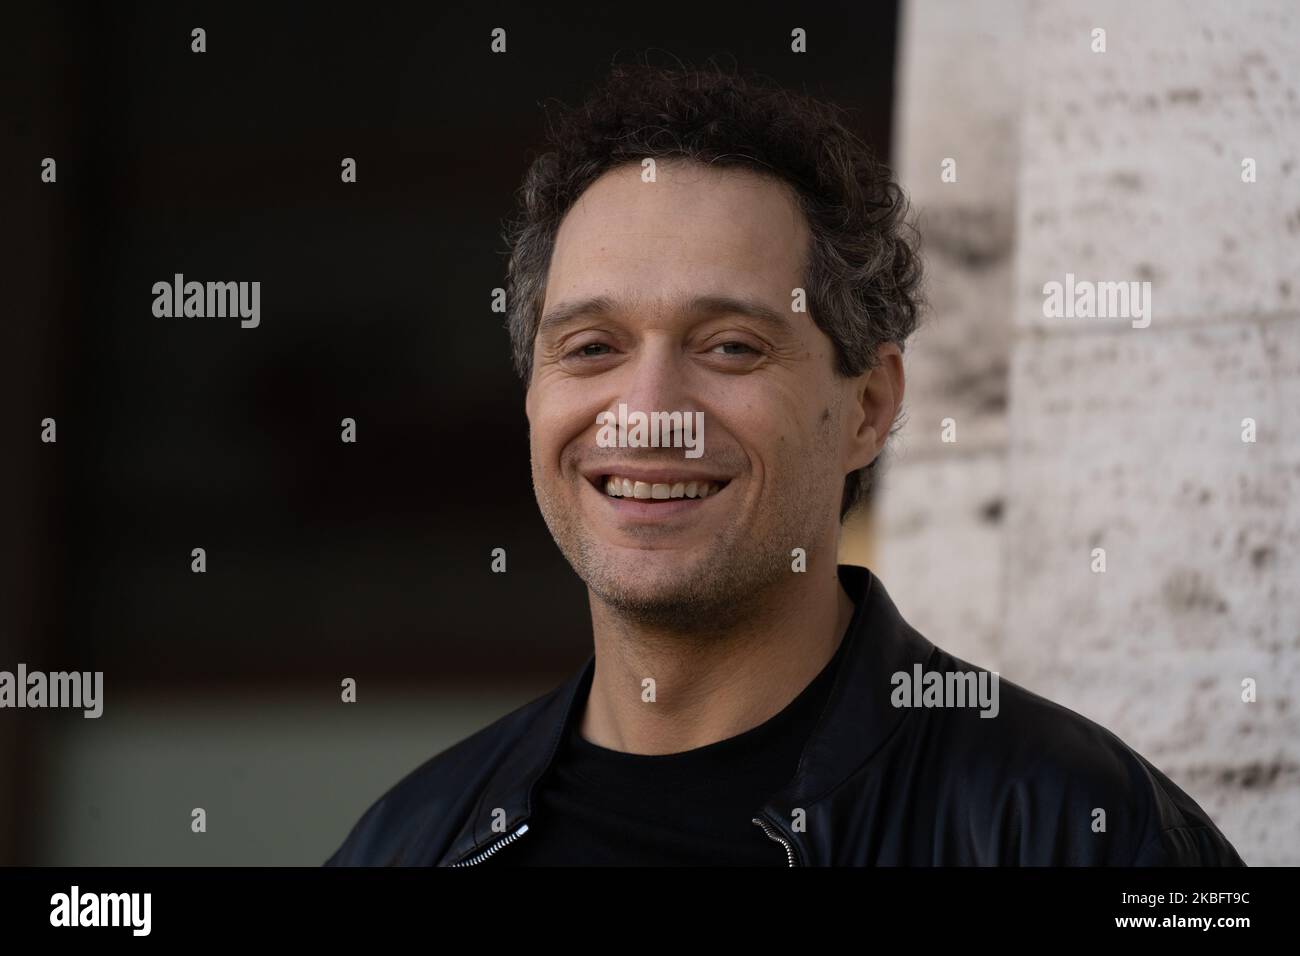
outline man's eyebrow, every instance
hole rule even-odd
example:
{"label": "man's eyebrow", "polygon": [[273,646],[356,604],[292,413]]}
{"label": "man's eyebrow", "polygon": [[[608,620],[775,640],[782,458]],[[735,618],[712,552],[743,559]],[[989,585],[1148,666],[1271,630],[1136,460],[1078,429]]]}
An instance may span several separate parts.
{"label": "man's eyebrow", "polygon": [[[698,296],[687,301],[679,310],[690,315],[703,317],[715,315],[732,314],[743,315],[784,331],[789,331],[790,323],[784,314],[757,300],[719,294]],[[541,319],[538,329],[539,335],[581,317],[593,315],[607,315],[620,311],[617,303],[608,296],[599,295],[561,303],[553,308]]]}
{"label": "man's eyebrow", "polygon": [[583,316],[608,314],[616,311],[616,305],[609,296],[600,295],[561,303],[549,311],[541,320],[538,327],[539,336],[554,328],[565,324]]}
{"label": "man's eyebrow", "polygon": [[694,298],[687,303],[686,311],[691,314],[706,316],[729,314],[743,315],[784,331],[790,331],[790,323],[785,315],[756,299],[741,298],[725,295],[707,295]]}

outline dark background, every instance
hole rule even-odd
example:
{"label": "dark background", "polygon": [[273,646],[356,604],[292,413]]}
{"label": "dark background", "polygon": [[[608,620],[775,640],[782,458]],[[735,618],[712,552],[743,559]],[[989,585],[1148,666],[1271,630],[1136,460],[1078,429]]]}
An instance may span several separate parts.
{"label": "dark background", "polygon": [[[3,564],[0,568],[0,669],[105,671],[105,717],[2,711],[0,728],[0,863],[41,862],[40,819],[62,759],[42,735],[54,724],[81,733],[108,719],[123,698],[164,703],[181,719],[196,702],[251,693],[316,704],[337,702],[341,674],[367,689],[529,678],[553,684],[582,662],[591,648],[585,590],[553,544],[532,497],[522,387],[511,369],[504,317],[490,310],[491,290],[505,284],[501,224],[544,129],[543,101],[577,102],[615,60],[722,60],[850,107],[859,133],[888,157],[896,27],[894,3],[605,5],[587,8],[481,3],[462,11],[435,7],[119,4],[25,6],[8,14],[4,58],[3,281],[11,306],[0,331]],[[190,281],[261,281],[261,327],[243,330],[237,318],[154,318],[152,284],[180,272]],[[818,56],[792,54],[790,30],[805,27]],[[40,443],[40,420],[57,419],[58,444]],[[490,573],[492,548],[507,549],[508,574]],[[357,444],[340,442],[341,418],[357,419]],[[492,28],[506,28],[508,53],[489,52]],[[43,157],[57,159],[57,184],[39,181]],[[357,159],[358,183],[340,182],[342,158]],[[192,548],[207,549],[207,574],[190,572]],[[190,52],[192,28],[207,30],[207,53]]]}

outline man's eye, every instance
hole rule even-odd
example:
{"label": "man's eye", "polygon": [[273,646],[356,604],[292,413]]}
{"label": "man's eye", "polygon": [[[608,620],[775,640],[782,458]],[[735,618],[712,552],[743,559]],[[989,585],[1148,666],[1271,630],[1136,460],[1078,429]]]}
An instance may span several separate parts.
{"label": "man's eye", "polygon": [[737,341],[731,341],[715,346],[714,350],[735,348],[745,351],[728,351],[723,354],[738,355],[745,354],[745,352],[755,353],[758,351],[745,343]]}
{"label": "man's eye", "polygon": [[604,343],[594,342],[580,346],[569,353],[570,356],[583,357],[597,357],[606,353],[594,350],[606,349],[610,348]]}

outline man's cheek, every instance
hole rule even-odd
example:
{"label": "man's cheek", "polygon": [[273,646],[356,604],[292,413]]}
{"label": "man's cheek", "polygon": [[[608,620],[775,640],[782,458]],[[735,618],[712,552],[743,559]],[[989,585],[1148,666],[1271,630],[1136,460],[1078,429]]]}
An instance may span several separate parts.
{"label": "man's cheek", "polygon": [[555,468],[562,448],[555,422],[544,418],[539,421],[535,420],[531,431],[530,442],[533,459],[536,467],[543,469],[550,474]]}

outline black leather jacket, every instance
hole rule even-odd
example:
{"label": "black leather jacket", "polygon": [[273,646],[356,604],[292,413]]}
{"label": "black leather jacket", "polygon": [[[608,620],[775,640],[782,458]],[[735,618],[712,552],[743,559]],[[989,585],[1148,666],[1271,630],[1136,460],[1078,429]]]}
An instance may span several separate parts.
{"label": "black leather jacket", "polygon": [[[753,823],[773,840],[772,849],[793,865],[1244,865],[1235,850],[1198,805],[1150,763],[1097,723],[1001,679],[997,716],[984,719],[975,707],[895,706],[893,675],[899,673],[980,671],[936,647],[905,623],[879,581],[867,569],[841,565],[840,578],[857,607],[845,639],[850,642],[818,725],[807,742],[792,781],[754,812]],[[532,793],[570,722],[579,719],[594,668],[594,656],[560,687],[501,718],[419,766],[370,807],[326,865],[475,865],[527,838]]]}

